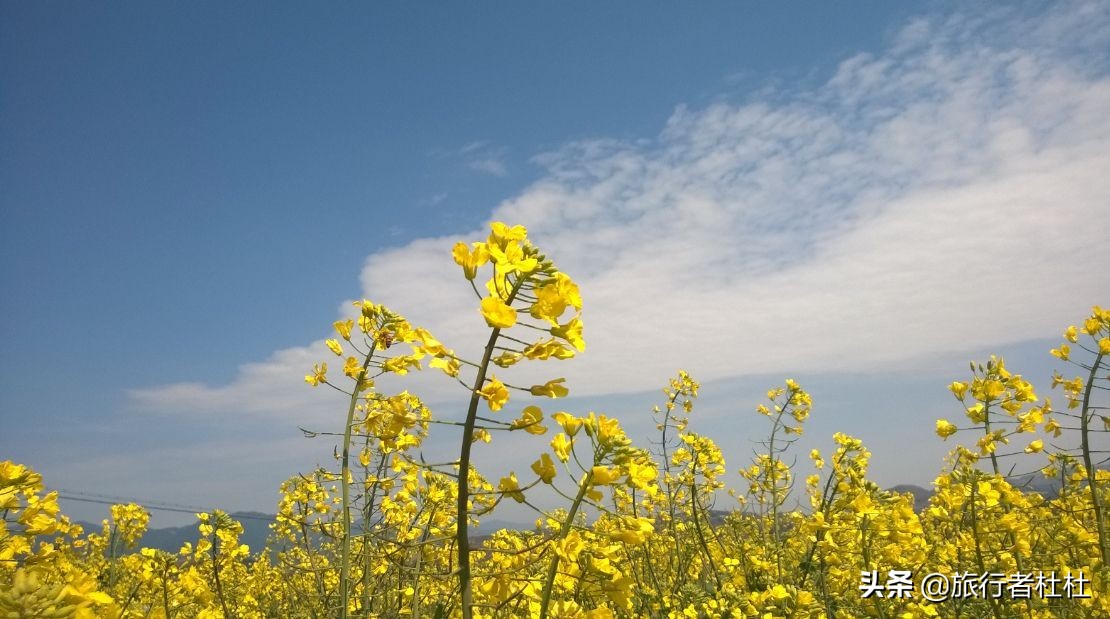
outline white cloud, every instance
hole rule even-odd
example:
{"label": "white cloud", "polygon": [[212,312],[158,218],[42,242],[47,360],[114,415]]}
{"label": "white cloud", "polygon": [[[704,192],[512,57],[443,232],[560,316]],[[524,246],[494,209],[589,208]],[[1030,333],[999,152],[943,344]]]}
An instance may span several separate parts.
{"label": "white cloud", "polygon": [[458,150],[458,154],[466,163],[471,170],[499,177],[505,177],[508,173],[508,167],[506,160],[507,149],[502,146],[491,145],[487,140],[470,142]]}
{"label": "white cloud", "polygon": [[337,392],[323,391],[323,395],[307,387],[302,378],[317,362],[334,360],[322,339],[308,346],[290,348],[278,351],[262,362],[244,364],[234,379],[228,385],[215,387],[199,383],[179,383],[163,386],[128,390],[128,396],[134,408],[142,411],[167,412],[242,413],[264,415],[278,415],[311,423],[315,411],[339,401]]}
{"label": "white cloud", "polygon": [[485,157],[471,160],[468,164],[470,168],[476,171],[482,172],[496,176],[504,176],[508,173],[507,166],[503,160],[493,157]]}
{"label": "white cloud", "polygon": [[459,153],[463,155],[469,154],[483,149],[489,146],[489,142],[485,140],[476,140],[478,141],[473,141],[465,145],[459,149]]}
{"label": "white cloud", "polygon": [[[577,395],[655,389],[680,365],[705,381],[750,373],[859,370],[911,366],[921,358],[1055,334],[1110,290],[1110,256],[1105,223],[1110,212],[1110,83],[1106,72],[1110,19],[1097,3],[1060,6],[1037,16],[1001,9],[987,18],[946,17],[916,19],[894,37],[883,54],[848,57],[826,83],[813,90],[767,92],[747,102],[677,109],[656,138],[630,141],[598,139],[576,142],[535,159],[547,172],[541,180],[493,211],[492,218],[527,225],[538,245],[582,285],[589,352],[572,361],[550,362],[512,373],[517,382],[565,375]],[[485,236],[475,229],[451,238],[425,239],[368,257],[362,276],[364,292],[427,327],[462,354],[477,351],[484,329],[473,296],[448,254],[453,241]],[[299,382],[306,369],[328,353],[319,344],[279,352],[265,362],[247,365],[226,387],[183,384],[130,392],[137,405],[150,410],[199,410],[298,415],[321,402]],[[464,148],[472,166],[486,159],[487,144]],[[438,400],[450,382],[425,380]]]}

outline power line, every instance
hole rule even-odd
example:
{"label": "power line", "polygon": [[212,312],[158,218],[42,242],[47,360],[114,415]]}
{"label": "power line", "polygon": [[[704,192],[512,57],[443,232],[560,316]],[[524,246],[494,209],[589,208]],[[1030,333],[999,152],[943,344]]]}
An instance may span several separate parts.
{"label": "power line", "polygon": [[90,498],[102,499],[124,503],[138,503],[146,505],[152,505],[190,510],[199,512],[210,511],[206,508],[193,505],[183,504],[153,499],[143,499],[132,497],[128,497],[61,488],[56,488],[57,491],[64,494]]}
{"label": "power line", "polygon": [[[212,510],[201,508],[189,508],[161,506],[148,504],[139,501],[123,499],[122,502],[136,504],[148,510],[193,514],[200,513],[207,513]],[[106,505],[113,505],[118,504],[121,502],[95,498],[87,498],[63,494],[59,491],[59,498],[67,500]],[[246,519],[263,521],[268,522],[275,522],[275,518],[248,514],[239,513],[230,515],[237,519]]]}

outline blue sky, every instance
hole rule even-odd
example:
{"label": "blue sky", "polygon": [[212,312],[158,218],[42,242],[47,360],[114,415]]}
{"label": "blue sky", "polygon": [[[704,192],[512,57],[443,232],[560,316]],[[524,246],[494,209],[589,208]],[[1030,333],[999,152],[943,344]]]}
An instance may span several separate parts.
{"label": "blue sky", "polygon": [[[338,403],[300,382],[347,300],[364,296],[387,302],[461,351],[474,344],[482,327],[447,251],[456,240],[476,238],[491,218],[528,225],[538,243],[584,286],[588,353],[537,375],[567,375],[574,395],[566,408],[607,410],[647,437],[646,411],[675,368],[686,367],[704,382],[700,428],[720,441],[733,471],[744,465],[761,430],[752,409],[764,389],[790,375],[811,386],[817,404],[805,446],[828,446],[833,430],[860,435],[875,452],[875,479],[928,484],[949,447],[930,434],[935,417],[960,414],[943,385],[962,376],[967,360],[998,352],[1047,391],[1049,345],[1110,290],[1107,250],[1110,16],[1096,2],[1006,7],[874,2],[847,9],[817,2],[788,5],[706,3],[698,6],[626,4],[355,6],[7,3],[0,8],[0,296],[1,456],[33,465],[56,487],[233,509],[272,510],[280,480],[330,458],[330,446],[300,438],[295,426],[335,427]],[[461,395],[431,376],[415,381],[443,416],[455,416]],[[71,504],[76,516],[99,517],[95,507]]]}

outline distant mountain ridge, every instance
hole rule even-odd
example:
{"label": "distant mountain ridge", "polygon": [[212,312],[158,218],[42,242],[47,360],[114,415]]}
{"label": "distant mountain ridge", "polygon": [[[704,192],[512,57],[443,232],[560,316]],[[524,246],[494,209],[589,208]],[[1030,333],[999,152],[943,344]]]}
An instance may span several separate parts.
{"label": "distant mountain ridge", "polygon": [[[185,543],[195,544],[199,536],[198,523],[188,525],[149,529],[139,541],[138,547],[152,548],[174,553],[178,552]],[[258,512],[236,512],[228,515],[243,525],[243,532],[239,543],[248,545],[253,553],[264,548],[271,533],[269,526],[275,519],[275,515]],[[485,538],[502,529],[524,530],[532,528],[533,524],[499,519],[483,520],[473,532],[477,539]],[[86,522],[78,522],[87,533],[101,531],[102,525]]]}
{"label": "distant mountain ridge", "polygon": [[[177,553],[186,542],[195,544],[199,537],[198,522],[184,526],[149,529],[138,542],[138,547],[152,548]],[[267,539],[271,532],[268,525],[275,520],[275,515],[249,511],[228,514],[243,525],[243,532],[239,539],[241,544],[247,544],[252,552],[260,550],[266,546]],[[100,532],[103,525],[86,522],[78,522],[87,533]]]}
{"label": "distant mountain ridge", "polygon": [[[153,548],[176,553],[186,542],[195,544],[199,536],[197,523],[184,526],[149,529],[139,542],[139,546]],[[230,516],[241,523],[244,529],[239,542],[248,545],[253,553],[264,548],[271,533],[269,525],[276,518],[272,513],[248,512],[234,512]],[[1029,473],[1008,478],[1011,484],[1028,492],[1036,492],[1050,500],[1057,496],[1060,480],[1044,478],[1040,473]],[[499,519],[482,520],[480,525],[472,531],[476,540],[481,540],[502,529],[531,530],[535,524]],[[887,489],[893,492],[912,494],[914,501],[914,510],[919,513],[926,508],[933,493],[931,489],[912,484],[898,484]],[[87,533],[101,530],[101,524],[78,522]],[[718,524],[723,521],[728,512],[714,509],[711,518]]]}
{"label": "distant mountain ridge", "polygon": [[928,507],[929,501],[932,495],[932,491],[920,486],[909,484],[900,484],[887,489],[892,492],[903,493],[910,493],[913,497],[914,507],[914,511],[918,513]]}
{"label": "distant mountain ridge", "polygon": [[[1055,499],[1059,494],[1061,480],[1054,478],[1046,478],[1039,472],[1033,472],[1006,478],[1011,485],[1025,492],[1031,492],[1039,494],[1047,500]],[[929,500],[933,493],[930,489],[911,484],[902,484],[890,487],[888,491],[903,493],[907,492],[913,495],[915,512],[919,512],[928,507]]]}

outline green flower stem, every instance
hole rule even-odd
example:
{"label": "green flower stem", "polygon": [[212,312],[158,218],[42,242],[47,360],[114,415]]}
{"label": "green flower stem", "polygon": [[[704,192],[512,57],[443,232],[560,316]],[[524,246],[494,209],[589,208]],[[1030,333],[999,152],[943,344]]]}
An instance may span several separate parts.
{"label": "green flower stem", "polygon": [[[341,463],[341,497],[343,517],[343,532],[340,581],[340,619],[348,619],[348,603],[350,592],[351,538],[351,525],[350,502],[348,478],[349,474],[349,459],[351,439],[355,413],[359,399],[358,380],[356,386],[351,395],[345,426]],[[360,376],[365,376],[377,346],[376,340],[365,359]]]}
{"label": "green flower stem", "polygon": [[[461,608],[463,619],[472,619],[473,615],[472,579],[470,561],[470,548],[468,535],[469,489],[469,474],[472,446],[478,407],[481,400],[480,390],[484,385],[494,349],[501,333],[501,328],[493,328],[483,353],[473,385],[461,442],[457,488],[456,525],[456,539]],[[525,279],[521,277],[514,284],[506,301],[506,305],[511,305]]]}
{"label": "green flower stem", "polygon": [[225,618],[234,619],[235,615],[229,610],[223,591],[220,577],[219,554],[219,539],[217,534],[220,524],[218,513],[214,513],[212,518],[213,522],[213,526],[211,546],[211,552],[213,563],[213,576],[217,595]]}
{"label": "green flower stem", "polygon": [[1097,470],[1092,461],[1090,444],[1089,443],[1090,401],[1093,384],[1096,379],[1096,373],[1101,364],[1104,354],[1100,351],[1092,364],[1083,395],[1082,411],[1080,416],[1081,428],[1081,446],[1091,499],[1092,507],[1098,534],[1100,556],[1103,566],[1107,565],[1108,559],[1108,553],[1105,526],[1102,515],[1102,507],[1097,480]]}
{"label": "green flower stem", "polygon": [[[717,587],[718,592],[721,588],[722,584],[718,570],[707,543],[705,534],[701,522],[701,518],[703,511],[698,496],[696,482],[696,470],[698,462],[698,455],[695,451],[693,458],[692,467],[692,474],[689,488],[691,499],[691,513],[699,543],[705,555],[712,575]],[[706,518],[707,525],[711,526],[708,514]]]}
{"label": "green flower stem", "polygon": [[[591,485],[593,474],[592,469],[587,471],[580,485],[579,490],[569,511],[566,519],[562,524],[556,541],[564,538],[568,535],[574,519]],[[539,619],[547,619],[548,612],[553,585],[559,567],[560,559],[558,553],[554,553],[546,575],[542,595]]]}
{"label": "green flower stem", "polygon": [[456,521],[456,540],[458,559],[458,575],[460,586],[463,619],[471,619],[473,615],[472,608],[473,603],[471,586],[470,555],[468,532],[469,490],[469,471],[472,445],[478,405],[481,399],[480,390],[484,383],[492,353],[500,332],[499,328],[494,328],[487,343],[472,392],[466,420],[463,431],[459,463]]}

